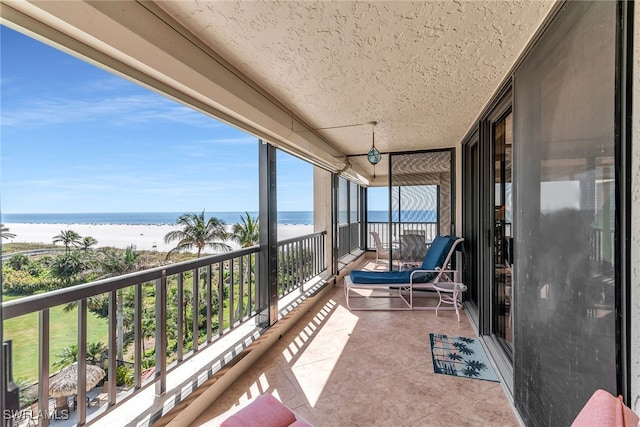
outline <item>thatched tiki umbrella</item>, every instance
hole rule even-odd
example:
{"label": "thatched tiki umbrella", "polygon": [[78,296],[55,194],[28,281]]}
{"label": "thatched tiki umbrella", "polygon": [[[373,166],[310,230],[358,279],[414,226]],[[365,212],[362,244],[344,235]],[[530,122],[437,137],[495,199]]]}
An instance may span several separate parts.
{"label": "thatched tiki umbrella", "polygon": [[[73,364],[63,369],[50,380],[49,391],[49,395],[52,397],[61,397],[74,395],[78,394],[77,386],[78,376],[78,366],[76,361]],[[107,375],[104,370],[98,366],[89,364],[86,364],[86,389],[87,391],[96,386],[99,381]]]}

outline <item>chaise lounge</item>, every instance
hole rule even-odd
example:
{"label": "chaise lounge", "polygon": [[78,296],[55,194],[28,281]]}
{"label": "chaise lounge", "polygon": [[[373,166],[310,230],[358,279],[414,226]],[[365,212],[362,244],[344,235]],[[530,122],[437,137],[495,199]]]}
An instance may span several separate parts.
{"label": "chaise lounge", "polygon": [[[354,270],[344,280],[344,288],[347,307],[351,310],[411,310],[420,309],[435,310],[436,307],[420,307],[414,306],[414,291],[434,290],[433,285],[441,281],[455,281],[456,270],[448,269],[454,252],[462,249],[463,238],[452,236],[437,236],[433,241],[423,260],[422,264],[419,268],[407,271],[397,271],[383,272],[359,270]],[[403,304],[399,307],[388,307],[382,308],[374,306],[352,307],[351,298],[399,298]],[[371,295],[364,295],[356,290],[371,290]],[[375,292],[381,290],[386,292],[382,295]]]}

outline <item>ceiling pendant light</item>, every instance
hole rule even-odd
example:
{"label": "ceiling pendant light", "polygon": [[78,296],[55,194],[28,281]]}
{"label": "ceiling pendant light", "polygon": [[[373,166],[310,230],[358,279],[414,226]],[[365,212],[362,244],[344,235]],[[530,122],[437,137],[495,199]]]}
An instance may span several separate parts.
{"label": "ceiling pendant light", "polygon": [[381,154],[375,146],[375,127],[377,123],[377,122],[373,121],[369,123],[373,126],[372,135],[372,146],[367,155],[368,161],[374,166],[381,161]]}
{"label": "ceiling pendant light", "polygon": [[375,146],[375,127],[377,122],[373,121],[369,123],[372,125],[372,146],[367,155],[367,160],[374,166],[373,176],[375,180],[375,165],[379,163],[381,159],[381,154]]}

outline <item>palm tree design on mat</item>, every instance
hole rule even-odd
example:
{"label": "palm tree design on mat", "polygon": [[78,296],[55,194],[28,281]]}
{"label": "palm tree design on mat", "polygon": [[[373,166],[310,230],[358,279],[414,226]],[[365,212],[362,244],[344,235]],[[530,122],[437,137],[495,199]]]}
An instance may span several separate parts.
{"label": "palm tree design on mat", "polygon": [[439,334],[430,334],[433,365],[435,373],[452,375],[462,377],[487,380],[492,381],[499,381],[493,372],[491,368],[483,358],[483,352],[479,344],[477,339],[465,337],[449,337]]}
{"label": "palm tree design on mat", "polygon": [[457,370],[454,364],[452,363],[450,364],[446,363],[442,364],[442,365],[435,368],[436,373],[446,374],[448,375],[457,376]]}
{"label": "palm tree design on mat", "polygon": [[479,371],[483,371],[487,369],[487,366],[482,362],[475,360],[469,360],[465,361],[466,366],[479,372]]}
{"label": "palm tree design on mat", "polygon": [[479,377],[480,376],[480,372],[470,367],[467,367],[462,370],[462,374],[466,377],[471,378]]}
{"label": "palm tree design on mat", "polygon": [[461,361],[464,359],[457,353],[453,353],[453,352],[448,354],[448,358],[453,361]]}
{"label": "palm tree design on mat", "polygon": [[463,342],[459,341],[455,341],[452,345],[461,353],[468,356],[474,354],[474,351],[470,348]]}

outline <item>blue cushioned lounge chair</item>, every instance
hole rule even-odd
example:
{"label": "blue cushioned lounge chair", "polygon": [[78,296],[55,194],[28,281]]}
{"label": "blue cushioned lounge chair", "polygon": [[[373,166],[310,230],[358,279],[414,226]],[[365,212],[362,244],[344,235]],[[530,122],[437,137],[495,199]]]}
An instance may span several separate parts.
{"label": "blue cushioned lounge chair", "polygon": [[[355,308],[351,306],[350,298],[399,298],[404,304],[398,308],[383,308],[387,310],[435,309],[435,307],[413,307],[413,290],[433,290],[433,284],[437,283],[442,280],[456,280],[452,276],[458,271],[446,269],[449,265],[454,252],[462,247],[463,238],[452,236],[437,236],[431,244],[420,267],[415,270],[383,272],[376,271],[354,270],[344,280],[344,288],[347,305],[350,310],[380,310],[380,307],[371,307]],[[380,290],[388,290],[389,294],[365,296],[355,291],[355,289]]]}

